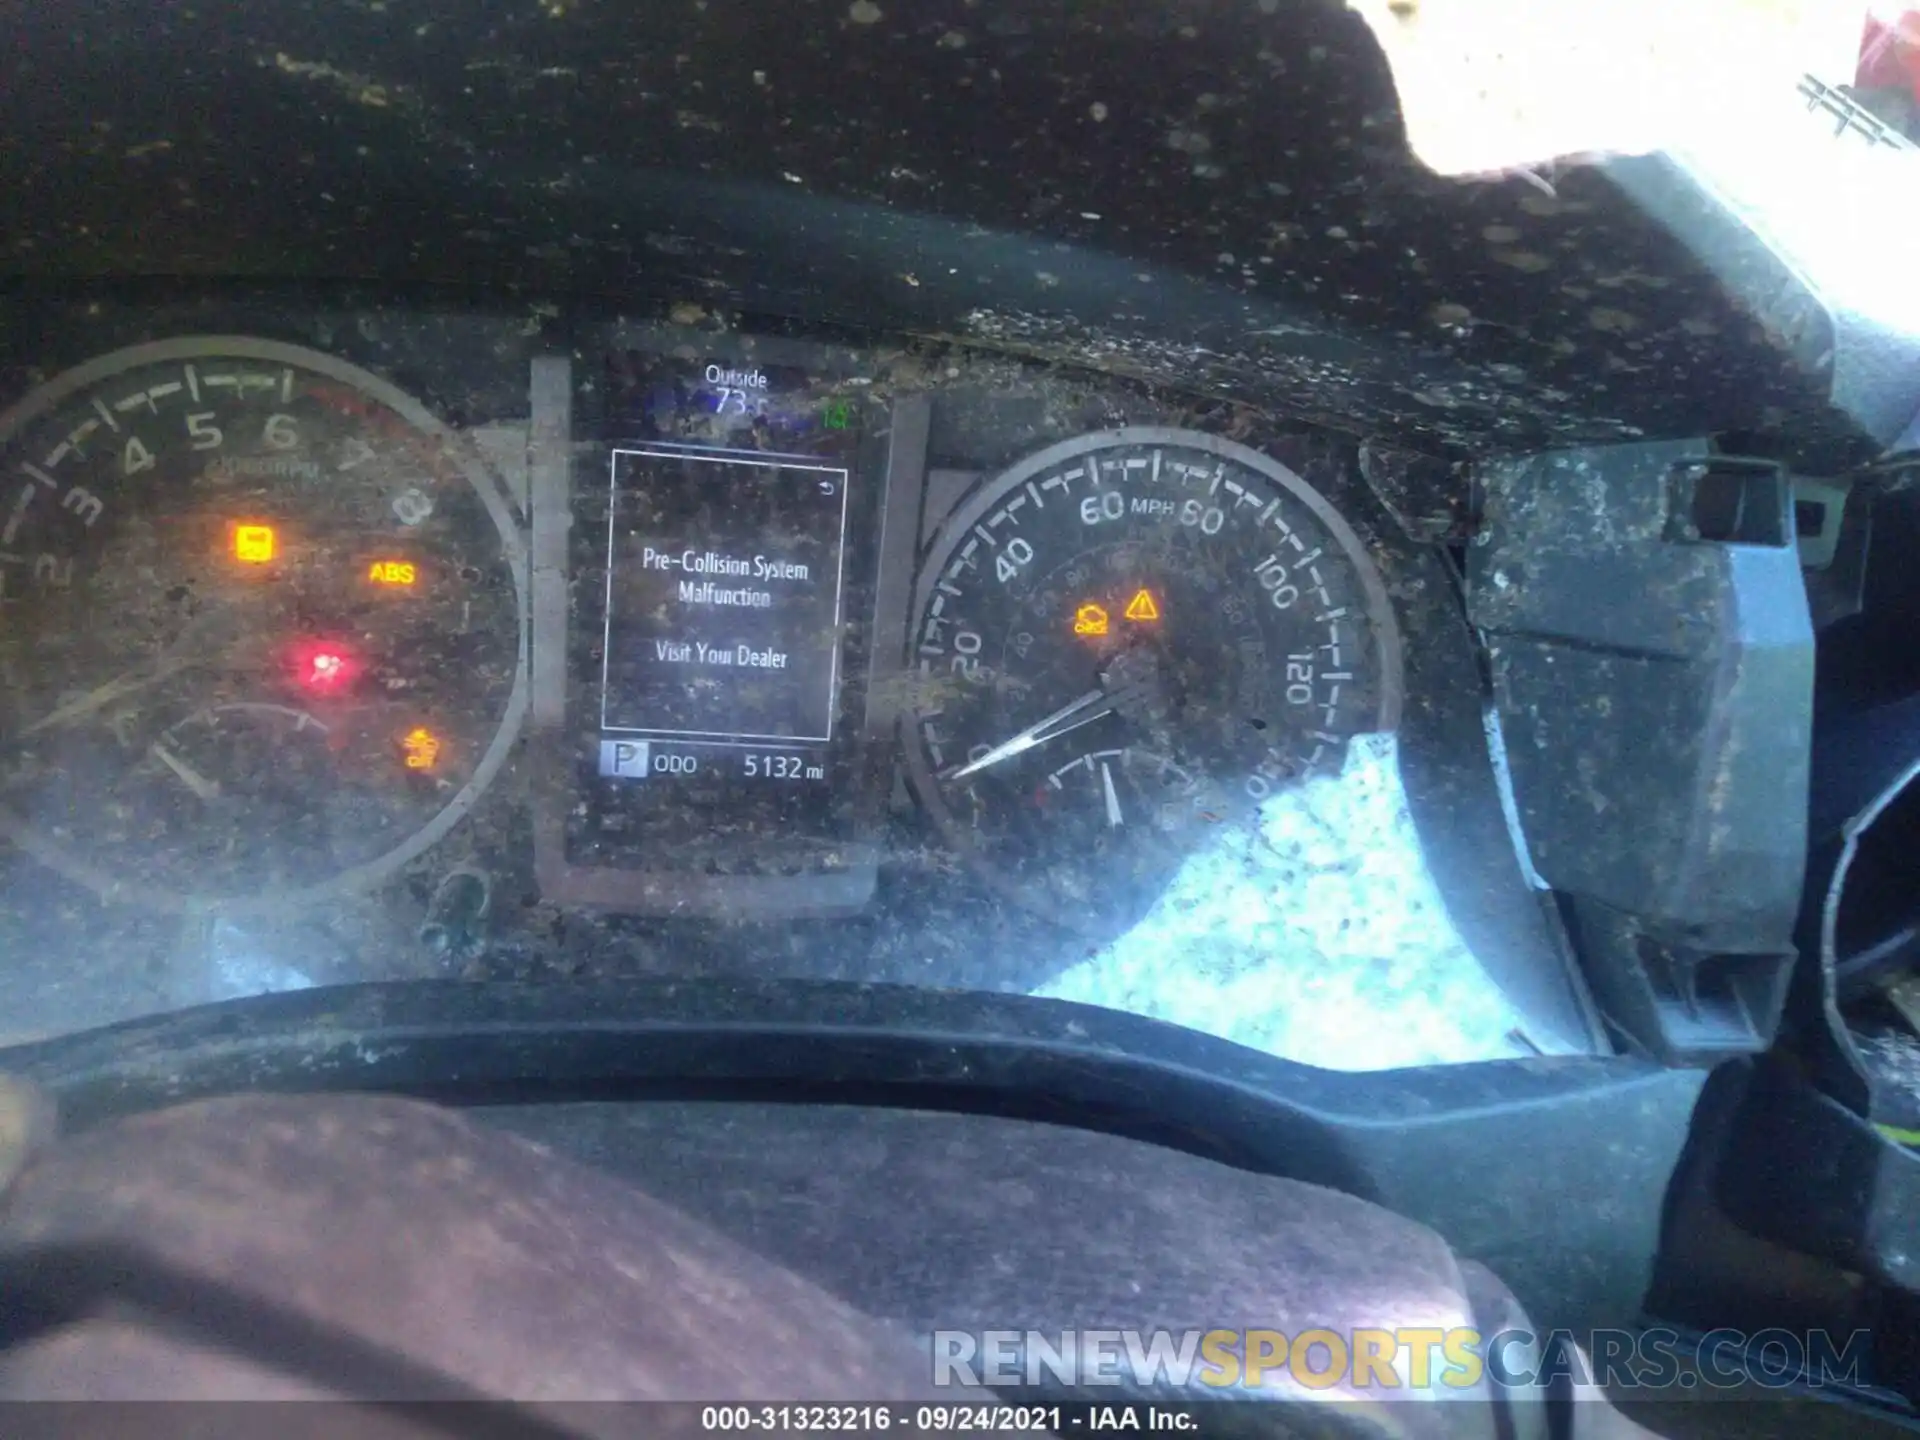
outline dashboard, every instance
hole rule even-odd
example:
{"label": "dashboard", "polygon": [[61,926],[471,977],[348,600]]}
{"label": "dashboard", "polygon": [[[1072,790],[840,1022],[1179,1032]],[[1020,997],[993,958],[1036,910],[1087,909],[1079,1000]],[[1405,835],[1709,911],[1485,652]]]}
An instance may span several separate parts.
{"label": "dashboard", "polygon": [[916,338],[815,333],[681,304],[634,316],[568,304],[154,288],[14,294],[0,304],[0,945],[24,967],[12,1029],[30,1034],[226,995],[351,979],[565,972],[783,974],[1058,994],[1153,1013],[1331,1064],[1382,989],[1411,990],[1445,1017],[1385,1062],[1592,1049],[1590,1014],[1510,825],[1453,558],[1395,522],[1354,443],[1215,397]]}

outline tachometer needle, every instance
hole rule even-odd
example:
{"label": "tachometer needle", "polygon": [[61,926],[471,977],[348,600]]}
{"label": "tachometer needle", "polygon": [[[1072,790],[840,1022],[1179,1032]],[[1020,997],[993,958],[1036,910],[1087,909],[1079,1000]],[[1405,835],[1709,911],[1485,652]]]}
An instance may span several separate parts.
{"label": "tachometer needle", "polygon": [[1118,828],[1124,825],[1124,819],[1109,763],[1103,760],[1100,766],[1107,820],[1110,827]]}
{"label": "tachometer needle", "polygon": [[960,779],[1007,760],[1039,745],[1106,716],[1113,711],[1112,696],[1103,688],[1096,688],[994,747],[976,759],[947,773],[943,778]]}
{"label": "tachometer needle", "polygon": [[201,774],[191,766],[173,754],[166,746],[157,741],[151,747],[152,753],[188,787],[200,799],[210,802],[220,797],[221,792],[218,783]]}
{"label": "tachometer needle", "polygon": [[198,663],[188,659],[177,659],[166,662],[143,673],[130,673],[112,680],[61,706],[40,720],[25,727],[19,732],[22,737],[69,724],[90,714],[125,696],[146,688]]}

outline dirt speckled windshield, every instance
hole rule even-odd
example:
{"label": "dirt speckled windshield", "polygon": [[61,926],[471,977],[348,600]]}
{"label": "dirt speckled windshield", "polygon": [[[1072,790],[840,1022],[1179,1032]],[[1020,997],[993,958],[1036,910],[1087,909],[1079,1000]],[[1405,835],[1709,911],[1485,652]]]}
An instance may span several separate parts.
{"label": "dirt speckled windshield", "polygon": [[[1808,858],[1804,795],[1815,628],[1849,611],[1862,467],[1881,464],[1914,411],[1901,333],[1843,282],[1801,281],[1823,241],[1782,196],[1792,181],[1881,198],[1911,147],[1844,94],[1755,48],[1737,98],[1769,161],[1727,132],[1581,129],[1578,100],[1499,66],[1473,143],[1430,128],[1457,7],[1187,7],[967,6],[940,20],[867,3],[773,18],[722,5],[610,15],[558,4],[417,20],[385,6],[202,20],[60,5],[26,18],[0,93],[0,694],[0,1042],[241,997],[365,981],[670,977],[827,980],[1049,997],[1156,1018],[1320,1067],[1362,1069],[1637,1048],[1671,1057],[1751,1050],[1775,1022]],[[1558,58],[1643,62],[1593,44]]]}

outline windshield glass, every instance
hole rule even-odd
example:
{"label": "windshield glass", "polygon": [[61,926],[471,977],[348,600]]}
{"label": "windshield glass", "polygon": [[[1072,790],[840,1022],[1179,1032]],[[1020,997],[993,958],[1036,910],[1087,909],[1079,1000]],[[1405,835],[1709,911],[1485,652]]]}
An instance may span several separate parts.
{"label": "windshield glass", "polygon": [[[1259,109],[1290,61],[1236,33],[1159,17],[1126,43],[1185,44],[1179,104],[1144,116],[1083,85],[1049,122],[1060,184],[1045,200],[926,187],[908,135],[872,175],[811,176],[794,125],[808,79],[732,64],[723,96],[692,79],[670,112],[675,157],[529,180],[575,133],[491,124],[530,105],[519,82],[607,102],[593,27],[554,6],[538,66],[351,63],[319,36],[222,57],[243,78],[222,104],[324,106],[367,143],[301,152],[317,179],[232,209],[233,250],[202,250],[195,218],[249,171],[211,137],[102,118],[65,185],[116,195],[151,222],[96,248],[13,203],[18,281],[0,300],[0,945],[8,980],[0,1041],[19,1041],[213,1001],[361,980],[709,976],[878,982],[1049,997],[1155,1017],[1318,1066],[1364,1069],[1611,1050],[1561,891],[1567,875],[1620,911],[1630,886],[1580,859],[1580,823],[1509,762],[1516,714],[1530,758],[1553,740],[1491,635],[1557,625],[1505,608],[1525,575],[1486,553],[1486,457],[1693,433],[1668,375],[1753,362],[1718,350],[1732,281],[1676,247],[1628,183],[1553,168],[1553,156],[1643,143],[1550,125],[1519,148],[1397,137],[1432,106],[1391,14],[1325,17],[1313,64],[1349,58],[1369,82],[1303,81],[1326,136],[1278,146]],[[873,77],[883,42],[959,89],[1013,84],[1079,33],[1068,16],[916,31],[861,0],[831,30],[847,73]],[[475,195],[538,195],[534,221],[410,208],[406,188],[451,157]],[[1580,343],[1526,332],[1546,293],[1432,280],[1432,206],[1450,206],[1460,274],[1546,287]],[[1105,189],[1229,216],[1177,254]],[[96,74],[13,90],[17,133],[74,125],[60,94],[104,95]],[[1561,284],[1555,257],[1587,243],[1615,253]],[[22,197],[51,182],[15,157],[1,176]],[[1785,415],[1802,376],[1749,386]],[[736,131],[765,141],[749,162],[712,150]],[[1656,325],[1687,350],[1653,363]]]}

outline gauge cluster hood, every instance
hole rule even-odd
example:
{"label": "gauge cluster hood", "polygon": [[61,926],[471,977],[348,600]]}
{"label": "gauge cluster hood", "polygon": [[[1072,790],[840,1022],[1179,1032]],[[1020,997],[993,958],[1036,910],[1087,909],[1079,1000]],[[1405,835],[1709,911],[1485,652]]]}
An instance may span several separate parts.
{"label": "gauge cluster hood", "polygon": [[1472,182],[1434,176],[1410,156],[1387,64],[1358,16],[1320,0],[1079,6],[1056,0],[908,6],[863,0],[711,0],[703,5],[614,7],[571,3],[197,6],[58,0],[19,11],[0,75],[0,264],[14,276],[257,275],[652,295],[687,304],[937,334],[1222,390],[1314,420],[1439,451],[1508,450],[1738,430],[1791,434],[1798,449],[1837,464],[1882,450],[1920,405],[1920,350],[1911,334],[1859,326],[1773,251],[1700,170],[1653,160]]}

